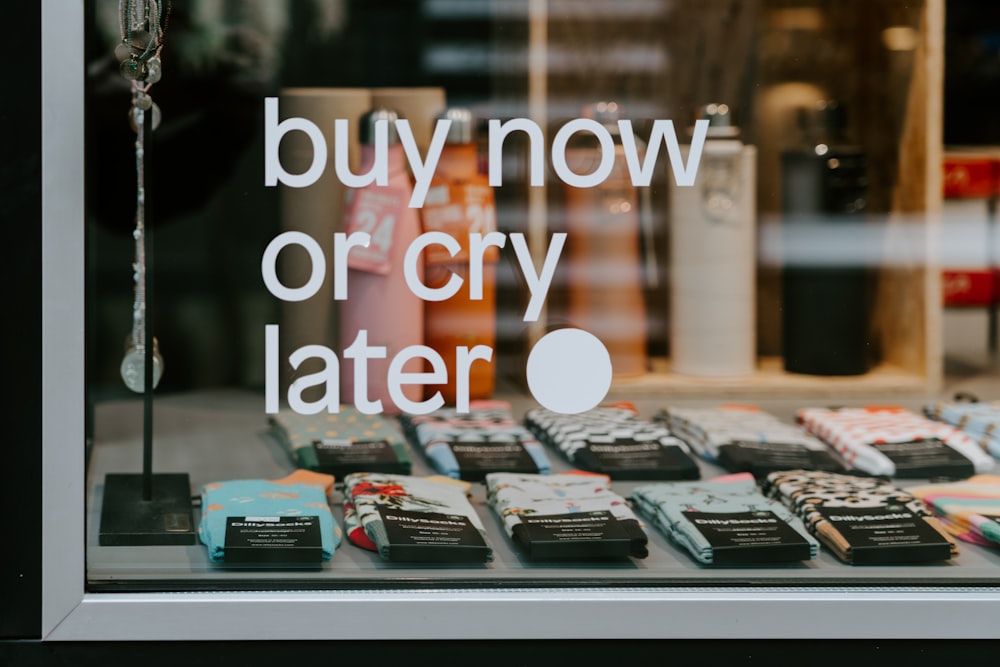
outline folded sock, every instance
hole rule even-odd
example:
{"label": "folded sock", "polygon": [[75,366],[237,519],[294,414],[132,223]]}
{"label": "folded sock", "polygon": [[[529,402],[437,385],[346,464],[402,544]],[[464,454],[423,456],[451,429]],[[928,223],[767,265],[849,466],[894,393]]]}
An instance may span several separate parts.
{"label": "folded sock", "polygon": [[639,418],[634,407],[627,405],[609,405],[570,415],[558,413],[542,408],[531,409],[526,415],[525,423],[544,443],[559,450],[574,466],[584,470],[610,475],[614,479],[699,479],[700,472],[686,445],[671,433],[665,424],[656,423]]}
{"label": "folded sock", "polygon": [[332,476],[305,470],[298,470],[278,480],[262,480],[258,479],[223,481],[204,485],[201,490],[202,516],[198,531],[200,539],[207,546],[212,562],[225,561],[225,541],[229,519],[235,517],[296,517],[317,516],[319,521],[323,560],[329,560],[341,540],[341,530],[334,520],[328,504],[328,497],[333,487],[334,480]]}
{"label": "folded sock", "polygon": [[640,486],[633,490],[632,498],[640,512],[651,519],[657,527],[704,564],[788,561],[816,558],[820,545],[809,533],[801,521],[785,506],[767,498],[759,491],[752,475],[731,476],[724,481],[684,482],[666,482]]}
{"label": "folded sock", "polygon": [[668,424],[671,431],[687,443],[702,458],[719,464],[731,472],[752,472],[759,478],[775,470],[800,468],[842,471],[847,468],[821,440],[807,433],[799,426],[782,422],[776,417],[753,406],[737,405],[725,405],[707,408],[667,407],[656,418]]}
{"label": "folded sock", "polygon": [[400,418],[407,436],[416,447],[423,451],[437,472],[455,479],[481,481],[489,472],[515,472],[546,474],[551,473],[551,464],[542,446],[531,432],[516,421],[507,402],[492,400],[471,401],[468,413],[460,413],[454,408],[444,408],[426,415],[402,415]]}
{"label": "folded sock", "polygon": [[[613,549],[607,545],[609,532],[624,534],[628,542],[628,555],[639,558],[646,558],[648,539],[639,521],[625,499],[611,490],[609,477],[603,475],[575,472],[552,475],[533,475],[502,473],[492,473],[486,476],[487,498],[490,506],[501,518],[508,535],[530,556],[541,552],[537,540],[532,539],[532,530],[528,525],[543,517],[595,517],[594,522],[585,530],[562,530],[552,539],[559,544],[558,557],[583,558],[607,555]],[[614,524],[610,530],[606,527],[610,521]],[[561,526],[559,522],[553,520],[552,525]],[[564,525],[572,525],[572,521],[566,521]]]}
{"label": "folded sock", "polygon": [[1000,475],[976,475],[964,481],[948,483],[928,484],[907,489],[926,503],[941,520],[950,533],[968,542],[996,547],[1000,546]]}
{"label": "folded sock", "polygon": [[376,471],[408,474],[411,470],[411,458],[404,437],[395,421],[378,415],[365,415],[352,406],[343,405],[337,414],[322,413],[311,415],[302,415],[286,408],[269,417],[271,431],[300,468],[329,472],[340,478],[352,472],[363,471]]}
{"label": "folded sock", "polygon": [[[469,484],[452,480],[374,473],[355,473],[345,477],[345,523],[348,505],[352,514],[348,530],[353,536],[359,524],[367,538],[367,542],[359,537],[351,538],[352,543],[377,550],[382,558],[389,561],[462,562],[487,562],[494,556],[486,538],[486,533],[477,513],[467,498]],[[393,529],[384,524],[388,515],[403,523],[412,518],[412,524],[427,523],[429,538],[420,535],[401,541],[392,539]],[[468,535],[456,537],[457,533],[448,529],[470,526],[475,534],[472,540]],[[443,526],[439,532],[434,526]]]}
{"label": "folded sock", "polygon": [[765,493],[792,508],[811,532],[841,560],[850,563],[899,562],[944,560],[958,553],[957,544],[920,499],[882,479],[817,471],[793,470],[768,474],[763,489]]}
{"label": "folded sock", "polygon": [[1000,402],[991,402],[987,403],[955,401],[934,403],[925,406],[924,411],[927,416],[933,419],[945,422],[960,429],[975,440],[980,446],[995,458],[1000,458]]}
{"label": "folded sock", "polygon": [[994,465],[993,459],[970,437],[951,425],[934,421],[911,411],[897,407],[869,407],[865,408],[806,408],[798,412],[798,419],[807,430],[832,446],[855,468],[874,475],[905,478],[920,478],[944,476],[955,478],[967,477],[978,472],[988,472]]}

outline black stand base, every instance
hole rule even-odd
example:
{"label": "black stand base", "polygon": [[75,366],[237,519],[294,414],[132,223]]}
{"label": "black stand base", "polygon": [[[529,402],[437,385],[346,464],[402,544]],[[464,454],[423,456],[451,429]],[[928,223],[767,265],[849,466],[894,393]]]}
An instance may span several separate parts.
{"label": "black stand base", "polygon": [[196,543],[192,514],[191,492],[189,478],[186,473],[152,475],[152,499],[147,501],[143,497],[143,474],[108,474],[105,479],[99,541],[100,546],[138,546],[191,545]]}

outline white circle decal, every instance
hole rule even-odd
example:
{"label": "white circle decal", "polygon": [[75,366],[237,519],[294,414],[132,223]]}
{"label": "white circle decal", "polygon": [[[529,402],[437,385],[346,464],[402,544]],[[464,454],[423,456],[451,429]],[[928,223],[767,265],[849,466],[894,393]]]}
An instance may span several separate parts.
{"label": "white circle decal", "polygon": [[555,412],[566,414],[576,414],[596,407],[606,396],[612,382],[612,367],[609,353],[603,343],[595,336],[581,329],[566,328],[549,332],[537,341],[528,358],[526,366],[526,376],[529,389],[536,400],[544,407]]}

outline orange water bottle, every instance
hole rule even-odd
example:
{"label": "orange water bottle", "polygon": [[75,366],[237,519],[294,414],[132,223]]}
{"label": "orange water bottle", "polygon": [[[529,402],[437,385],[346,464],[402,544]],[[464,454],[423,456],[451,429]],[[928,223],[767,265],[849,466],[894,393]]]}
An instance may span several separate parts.
{"label": "orange water bottle", "polygon": [[451,298],[425,303],[425,344],[441,354],[448,372],[447,384],[427,386],[428,396],[439,390],[447,403],[456,404],[458,373],[465,371],[456,368],[456,350],[461,347],[487,346],[491,352],[489,360],[475,358],[468,367],[469,399],[482,399],[492,396],[495,384],[496,300],[496,267],[499,257],[499,249],[491,246],[483,253],[481,295],[474,292],[470,262],[479,261],[470,255],[470,234],[485,235],[496,230],[496,215],[494,195],[486,177],[479,172],[479,159],[473,115],[465,108],[450,108],[438,116],[451,121],[447,138],[422,210],[424,232],[443,232],[457,240],[459,252],[452,256],[443,246],[430,245],[425,253],[425,283],[432,289],[443,287],[455,274],[463,280],[461,287]]}

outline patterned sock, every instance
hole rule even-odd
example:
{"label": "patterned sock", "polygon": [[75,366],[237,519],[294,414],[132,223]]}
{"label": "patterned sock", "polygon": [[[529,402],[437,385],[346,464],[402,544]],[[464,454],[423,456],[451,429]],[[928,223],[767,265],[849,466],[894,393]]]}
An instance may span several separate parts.
{"label": "patterned sock", "polygon": [[816,471],[795,470],[775,472],[767,476],[763,492],[791,507],[818,539],[843,561],[852,564],[945,560],[958,553],[957,544],[919,498],[881,479]]}
{"label": "patterned sock", "polygon": [[983,403],[954,401],[956,402],[941,402],[925,406],[924,411],[928,417],[950,424],[960,429],[979,443],[981,447],[994,457],[1000,459],[1000,402]]}
{"label": "patterned sock", "polygon": [[339,414],[300,415],[286,408],[268,418],[273,435],[289,452],[298,467],[332,474],[339,479],[353,472],[363,471],[408,474],[411,470],[411,459],[405,440],[395,421],[376,415],[365,415],[352,406],[341,406]]}
{"label": "patterned sock", "polygon": [[[657,527],[704,564],[800,561],[818,556],[819,544],[808,532],[800,520],[784,506],[763,496],[758,489],[752,475],[746,473],[711,481],[659,483],[637,487],[633,490],[632,497],[641,513],[651,519]],[[742,531],[733,530],[732,525],[742,526]]]}
{"label": "patterned sock", "polygon": [[[352,526],[357,522],[383,559],[390,561],[415,562],[489,562],[493,557],[482,523],[467,497],[469,484],[450,480],[375,473],[356,473],[346,477],[344,494],[353,510]],[[397,526],[421,526],[420,530],[398,532]],[[366,546],[362,540],[352,540],[356,545]],[[387,520],[394,523],[390,526],[385,525]]]}
{"label": "patterned sock", "polygon": [[455,408],[445,408],[426,415],[403,415],[399,417],[412,444],[424,452],[436,471],[451,478],[472,481],[482,481],[489,472],[511,472],[547,474],[551,472],[551,464],[542,446],[532,433],[514,419],[508,402],[493,400],[470,401],[469,413],[458,413]]}
{"label": "patterned sock", "polygon": [[773,471],[798,468],[843,471],[847,468],[821,440],[805,432],[800,426],[784,423],[774,416],[751,406],[724,405],[712,408],[667,407],[658,415],[658,419],[668,424],[671,431],[683,440],[704,459],[721,465],[731,472],[750,472],[760,478]]}
{"label": "patterned sock", "polygon": [[225,560],[225,543],[228,521],[232,517],[296,517],[317,516],[319,520],[323,560],[329,560],[341,540],[341,530],[334,520],[328,504],[328,497],[332,490],[334,481],[332,476],[304,470],[297,470],[284,478],[276,480],[238,480],[217,482],[204,485],[201,490],[202,517],[198,529],[199,537],[208,549],[211,560],[218,563]]}
{"label": "patterned sock", "polygon": [[907,489],[912,493],[929,505],[950,533],[963,540],[977,544],[996,547],[1000,546],[1000,475],[976,475],[964,481],[951,483],[930,484]]}
{"label": "patterned sock", "polygon": [[629,404],[619,404],[598,407],[579,414],[567,415],[540,408],[530,409],[525,418],[525,423],[543,442],[561,451],[573,465],[584,470],[608,475],[615,480],[658,479],[699,479],[700,471],[684,443],[672,435],[666,426],[640,419],[634,407]]}
{"label": "patterned sock", "polygon": [[[625,499],[610,490],[610,479],[604,475],[574,472],[554,475],[533,475],[502,473],[492,473],[486,476],[487,496],[490,506],[502,520],[509,537],[531,558],[595,558],[616,555],[644,558],[648,555],[648,539],[640,523]],[[622,545],[612,544],[609,534]],[[538,521],[547,516],[548,522]]]}
{"label": "patterned sock", "polygon": [[995,463],[969,436],[952,426],[932,420],[908,410],[892,406],[859,408],[807,408],[799,411],[798,418],[806,429],[832,446],[855,468],[874,475],[904,478],[923,478],[940,477],[963,478],[978,472],[988,472]]}

